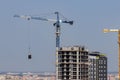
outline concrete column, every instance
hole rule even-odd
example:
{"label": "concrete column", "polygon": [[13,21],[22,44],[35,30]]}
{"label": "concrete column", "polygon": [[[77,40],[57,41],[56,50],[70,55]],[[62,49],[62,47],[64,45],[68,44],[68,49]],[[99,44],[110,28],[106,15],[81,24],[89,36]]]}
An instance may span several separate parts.
{"label": "concrete column", "polygon": [[77,80],[79,80],[79,51],[77,51],[77,63],[76,61],[77,65]]}

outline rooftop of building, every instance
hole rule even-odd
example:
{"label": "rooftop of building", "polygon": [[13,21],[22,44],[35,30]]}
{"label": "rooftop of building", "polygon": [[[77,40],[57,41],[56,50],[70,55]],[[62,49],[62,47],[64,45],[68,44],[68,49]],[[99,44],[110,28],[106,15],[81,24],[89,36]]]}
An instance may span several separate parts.
{"label": "rooftop of building", "polygon": [[94,56],[105,57],[106,57],[106,55],[97,51],[93,51],[95,52],[90,52],[89,55]]}
{"label": "rooftop of building", "polygon": [[74,45],[76,46],[67,46],[61,47],[58,49],[56,50],[70,50],[68,51],[77,50],[84,51],[88,51],[88,49],[84,46]]}

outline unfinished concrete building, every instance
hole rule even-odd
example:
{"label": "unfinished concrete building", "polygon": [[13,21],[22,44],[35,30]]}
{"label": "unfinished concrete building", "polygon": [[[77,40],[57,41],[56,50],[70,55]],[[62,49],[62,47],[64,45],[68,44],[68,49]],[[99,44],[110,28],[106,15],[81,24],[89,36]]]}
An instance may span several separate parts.
{"label": "unfinished concrete building", "polygon": [[75,47],[62,47],[56,50],[56,80],[88,80],[88,69],[89,67],[88,64],[89,66],[88,61],[88,51],[84,48],[86,47],[77,46],[73,46]]}

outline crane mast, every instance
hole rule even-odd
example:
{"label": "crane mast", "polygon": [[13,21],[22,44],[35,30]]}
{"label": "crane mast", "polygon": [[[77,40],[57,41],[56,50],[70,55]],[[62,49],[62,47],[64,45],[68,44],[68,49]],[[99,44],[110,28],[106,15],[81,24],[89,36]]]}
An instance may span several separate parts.
{"label": "crane mast", "polygon": [[119,80],[120,80],[120,29],[104,29],[103,31],[104,33],[113,32],[118,32],[118,66],[119,72],[118,70],[119,75],[117,76],[119,76]]}
{"label": "crane mast", "polygon": [[59,48],[60,46],[60,26],[59,13],[57,12],[54,13],[57,15],[57,22],[53,24],[56,26],[56,47]]}
{"label": "crane mast", "polygon": [[59,24],[64,23],[72,25],[73,23],[73,21],[63,20],[62,21],[59,17],[59,12],[57,12],[53,13],[57,15],[57,19],[56,20],[52,19],[49,19],[36,16],[38,17],[34,16],[30,16],[22,15],[14,15],[14,17],[22,18],[27,20],[31,20],[32,19],[45,21],[54,22],[53,24],[56,28],[56,48],[59,48],[60,46],[60,31],[61,25]]}

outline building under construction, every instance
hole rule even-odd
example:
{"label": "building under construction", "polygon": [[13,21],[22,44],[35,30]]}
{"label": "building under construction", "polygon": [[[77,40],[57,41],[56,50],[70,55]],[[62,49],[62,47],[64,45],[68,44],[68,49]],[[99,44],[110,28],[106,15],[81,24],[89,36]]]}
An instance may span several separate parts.
{"label": "building under construction", "polygon": [[83,47],[79,46],[75,46],[73,47],[62,47],[57,49],[56,54],[56,80],[107,80],[107,57],[103,54],[102,54],[99,52],[89,52],[86,48],[82,46]]}
{"label": "building under construction", "polygon": [[75,46],[73,47],[62,47],[58,49],[57,48],[56,55],[56,80],[88,80],[88,70],[89,66],[88,61],[88,50],[84,48],[86,47]]}

